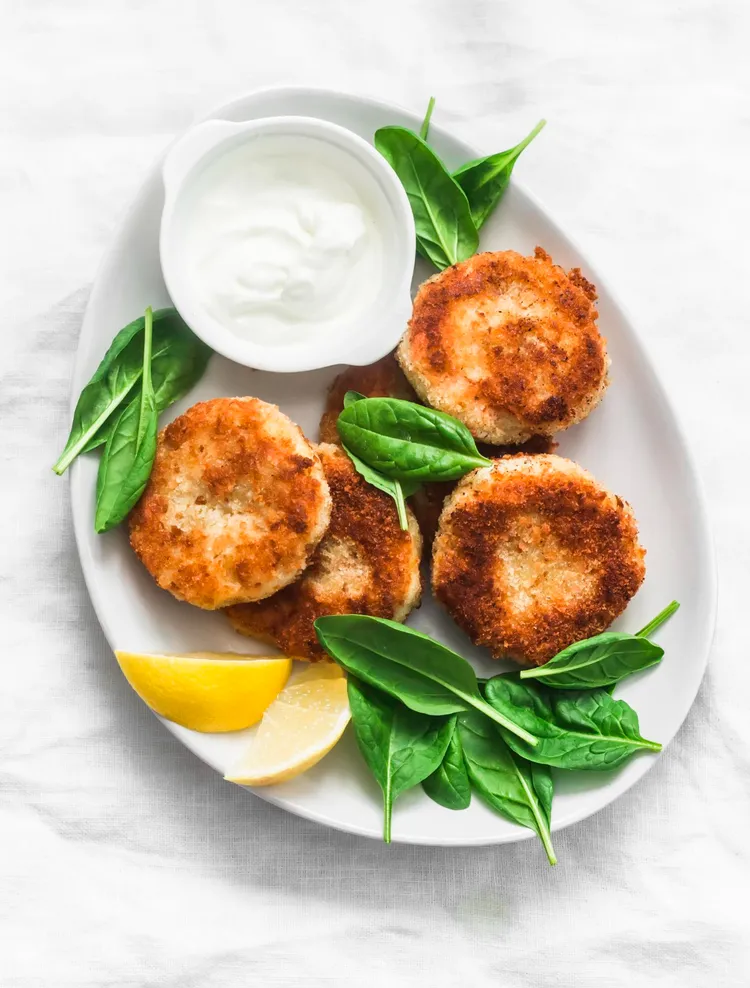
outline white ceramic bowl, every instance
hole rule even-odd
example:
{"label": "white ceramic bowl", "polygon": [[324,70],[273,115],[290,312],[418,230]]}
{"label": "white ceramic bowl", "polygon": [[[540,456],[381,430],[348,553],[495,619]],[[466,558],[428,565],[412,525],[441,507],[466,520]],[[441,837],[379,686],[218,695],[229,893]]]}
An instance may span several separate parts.
{"label": "white ceramic bowl", "polygon": [[[260,370],[279,372],[307,371],[343,363],[365,366],[392,351],[403,333],[411,311],[410,286],[414,268],[416,243],[413,217],[406,193],[391,166],[368,142],[344,127],[314,117],[282,116],[243,122],[209,120],[190,129],[169,151],[163,165],[165,196],[160,235],[160,257],[164,278],[173,303],[192,330],[214,350],[236,362]],[[183,252],[185,207],[191,185],[210,163],[244,143],[272,136],[312,138],[334,148],[341,161],[342,172],[367,185],[377,194],[372,197],[373,217],[384,240],[384,261],[382,282],[369,312],[357,316],[356,325],[342,324],[332,333],[282,345],[267,345],[241,338],[209,312],[200,301],[186,269]]]}

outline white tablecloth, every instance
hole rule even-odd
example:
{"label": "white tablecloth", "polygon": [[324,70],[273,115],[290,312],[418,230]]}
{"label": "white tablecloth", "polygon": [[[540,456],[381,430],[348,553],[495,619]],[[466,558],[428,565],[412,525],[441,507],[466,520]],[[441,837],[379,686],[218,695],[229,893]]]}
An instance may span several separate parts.
{"label": "white tablecloth", "polygon": [[[747,570],[750,535],[745,441],[748,423],[748,149],[750,145],[749,5],[743,0],[545,0],[278,1],[0,0],[0,292],[3,350],[0,360],[0,609],[0,987],[17,988],[411,985],[522,988],[700,988],[749,984],[747,889],[750,885],[750,758]],[[72,538],[67,484],[49,471],[67,430],[69,383],[83,310],[98,261],[157,152],[201,111],[235,92],[282,82],[315,83],[373,94],[421,109],[434,92],[439,120],[490,151],[512,143],[543,115],[550,126],[522,159],[517,173],[603,269],[630,310],[688,429],[707,488],[719,554],[723,602],[709,673],[684,729],[645,780],[608,810],[556,836],[560,865],[550,870],[533,844],[462,850],[387,847],[306,824],[224,783],[167,734],[129,689],[112,661],[84,588]]]}

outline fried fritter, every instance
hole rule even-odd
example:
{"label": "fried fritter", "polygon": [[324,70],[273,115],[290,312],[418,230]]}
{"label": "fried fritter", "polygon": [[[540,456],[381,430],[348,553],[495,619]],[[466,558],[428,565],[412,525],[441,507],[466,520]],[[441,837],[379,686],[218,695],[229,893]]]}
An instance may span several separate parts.
{"label": "fried fritter", "polygon": [[[431,546],[435,535],[445,499],[455,488],[457,482],[436,482],[424,484],[408,501],[415,514],[427,547]],[[482,443],[478,444],[479,452],[484,456],[495,459],[504,456],[522,453],[533,455],[553,452],[558,444],[548,437],[534,436],[519,446],[493,446]]]}
{"label": "fried fritter", "polygon": [[411,386],[426,403],[464,422],[476,438],[493,444],[520,443],[537,434],[549,436],[585,418],[600,400],[607,385],[608,360],[604,341],[597,330],[596,290],[576,268],[567,274],[539,247],[532,258],[510,251],[480,253],[451,267],[423,283],[417,295],[409,326],[396,355]]}
{"label": "fried fritter", "polygon": [[412,401],[416,401],[416,396],[400,368],[393,354],[388,355],[371,365],[349,367],[335,378],[329,390],[324,411],[319,428],[320,442],[340,444],[340,439],[336,427],[336,421],[343,408],[343,400],[347,391],[356,391],[368,397],[391,397]]}
{"label": "fried fritter", "polygon": [[321,462],[299,428],[275,406],[252,397],[216,399],[196,404],[161,431],[153,470],[147,488],[130,516],[130,540],[133,548],[159,586],[185,601],[208,610],[267,597],[293,581],[302,572],[328,527],[331,509],[331,498]]}
{"label": "fried fritter", "polygon": [[476,644],[488,647],[493,655],[540,666],[572,642],[601,633],[624,609],[641,584],[645,575],[644,550],[639,544],[636,522],[629,504],[604,489],[580,466],[557,455],[505,457],[464,477],[445,504],[434,543],[432,583],[434,594]]}
{"label": "fried fritter", "polygon": [[307,569],[298,581],[262,602],[231,607],[227,611],[230,622],[240,633],[273,643],[287,655],[318,660],[326,655],[317,640],[313,624],[319,616],[349,613],[364,614],[402,621],[417,604],[421,593],[420,562],[422,542],[416,521],[409,510],[409,531],[401,531],[394,503],[389,496],[366,483],[357,473],[345,453],[333,444],[322,444],[318,448],[330,489],[333,503],[330,526]]}

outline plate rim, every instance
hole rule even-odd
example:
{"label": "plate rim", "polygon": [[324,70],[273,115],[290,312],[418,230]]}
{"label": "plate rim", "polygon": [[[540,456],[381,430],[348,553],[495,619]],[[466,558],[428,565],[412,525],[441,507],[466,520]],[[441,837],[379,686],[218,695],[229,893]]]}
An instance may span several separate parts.
{"label": "plate rim", "polygon": [[[697,649],[700,654],[700,671],[683,715],[657,755],[640,759],[641,769],[619,784],[603,804],[595,809],[574,810],[552,823],[551,831],[556,833],[597,814],[620,798],[645,776],[663,755],[687,719],[704,678],[716,631],[718,592],[717,558],[703,482],[677,408],[671,398],[669,388],[657,373],[650,351],[628,309],[611,289],[599,266],[590,265],[596,274],[598,286],[624,318],[649,378],[650,388],[669,417],[693,486],[700,547],[708,564],[704,577],[707,582],[707,619]],[[290,99],[317,96],[366,105],[384,111],[396,111],[419,125],[420,116],[399,103],[329,87],[290,85],[260,87],[242,92],[201,114],[172,138],[150,164],[135,194],[120,215],[115,232],[96,269],[81,326],[72,374],[69,406],[71,415],[79,394],[95,335],[93,313],[104,274],[115,262],[121,234],[137,214],[151,182],[172,145],[193,125],[233,110],[240,104],[270,96]],[[85,517],[74,491],[80,463],[75,460],[69,471],[69,487],[76,549],[87,589],[97,620],[111,649],[113,640],[95,577],[94,564],[86,550]],[[437,837],[433,835],[401,837],[395,832],[392,842],[406,845],[444,847],[496,846],[528,840],[537,837],[531,830],[520,827],[496,837]],[[244,787],[249,792],[292,814],[338,831],[381,841],[380,828],[349,823],[345,825],[321,812],[290,805],[287,798],[275,796],[269,789]],[[576,253],[589,264],[587,253],[581,250],[576,239],[562,228],[551,211],[525,185],[513,179],[515,190]],[[218,771],[216,764],[186,743],[178,726],[151,712],[180,743],[205,764]],[[450,139],[458,139],[447,129],[433,122],[432,129]],[[463,138],[457,138],[479,157],[483,152]]]}

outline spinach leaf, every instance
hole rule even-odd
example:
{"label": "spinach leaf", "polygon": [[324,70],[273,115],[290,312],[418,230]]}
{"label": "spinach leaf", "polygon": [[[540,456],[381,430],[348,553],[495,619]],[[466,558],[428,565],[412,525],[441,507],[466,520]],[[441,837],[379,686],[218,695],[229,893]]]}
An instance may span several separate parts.
{"label": "spinach leaf", "polygon": [[384,826],[383,839],[388,844],[391,839],[391,823],[393,802],[401,794],[417,785],[433,772],[442,761],[455,725],[455,717],[431,717],[416,713],[389,697],[348,677],[347,687],[353,727],[358,746],[367,764],[383,792],[384,812]]}
{"label": "spinach leaf", "polygon": [[[403,482],[387,477],[364,462],[343,444],[344,451],[350,459],[356,470],[368,483],[392,497],[396,505],[400,526],[403,531],[408,531],[408,518],[406,512],[405,498],[414,494],[421,486],[418,482],[408,481]],[[352,404],[358,401],[366,400],[365,396],[356,391],[348,391],[344,397],[344,408],[348,408]]]}
{"label": "spinach leaf", "polygon": [[149,306],[145,313],[141,393],[124,409],[108,439],[101,459],[97,478],[95,528],[98,534],[107,531],[122,521],[141,496],[150,475],[156,451],[158,417],[151,377],[152,333],[152,312]]}
{"label": "spinach leaf", "polygon": [[430,123],[435,104],[435,97],[430,97],[425,115],[419,131],[419,137],[426,142],[428,138]]}
{"label": "spinach leaf", "polygon": [[343,408],[346,408],[358,401],[365,400],[367,396],[357,391],[350,390],[345,393],[343,401]]}
{"label": "spinach leaf", "polygon": [[525,139],[511,149],[468,162],[454,172],[453,176],[465,193],[469,203],[472,217],[477,230],[481,228],[498,204],[509,184],[513,168],[518,158],[523,151],[539,133],[547,121],[541,120]]}
{"label": "spinach leaf", "polygon": [[326,652],[349,673],[394,697],[416,712],[438,716],[478,709],[510,732],[516,734],[531,747],[538,743],[533,735],[515,723],[512,716],[497,711],[481,697],[475,672],[467,661],[438,642],[415,630],[390,620],[362,615],[334,615],[317,618],[314,625],[319,642]]}
{"label": "spinach leaf", "polygon": [[[185,326],[175,322],[173,328],[162,321],[160,333],[155,325],[151,369],[157,412],[160,413],[187,394],[203,375],[212,354],[211,349],[201,341]],[[80,452],[91,451],[106,442],[116,423],[116,416],[110,416]]]}
{"label": "spinach leaf", "polygon": [[470,432],[462,423],[448,415],[409,401],[386,397],[369,398],[352,403],[341,412],[337,421],[337,429],[345,447],[380,473],[397,480],[442,481],[458,479],[473,469],[489,465],[492,461],[480,455]]}
{"label": "spinach leaf", "polygon": [[543,681],[546,686],[562,689],[590,689],[610,686],[636,672],[657,664],[663,656],[664,650],[647,639],[643,633],[653,633],[680,605],[674,601],[636,635],[607,632],[573,644],[556,655],[541,667],[521,670],[520,675],[521,680],[537,679]]}
{"label": "spinach leaf", "polygon": [[[115,413],[127,397],[133,397],[133,388],[141,378],[143,367],[141,334],[144,329],[144,317],[139,317],[118,332],[96,371],[79,396],[66,446],[53,468],[58,475],[62,474],[79,453],[97,446],[107,439],[114,425]],[[153,316],[154,335],[152,349],[154,387],[159,390],[159,405],[166,407],[188,390],[203,373],[211,351],[193,335],[173,307],[156,310]]]}
{"label": "spinach leaf", "polygon": [[379,129],[374,136],[375,147],[388,161],[398,176],[408,196],[414,217],[418,249],[440,270],[475,254],[478,246],[478,235],[464,191],[432,150],[418,135],[403,127],[390,126]]}
{"label": "spinach leaf", "polygon": [[457,725],[454,725],[446,751],[438,768],[421,783],[426,794],[437,803],[449,809],[460,810],[469,807],[471,799],[471,789],[464,758],[463,750]]}
{"label": "spinach leaf", "polygon": [[504,729],[503,736],[513,751],[530,761],[570,770],[604,771],[618,767],[639,750],[661,751],[661,744],[640,737],[637,713],[626,703],[615,699],[604,689],[584,691],[548,691],[538,685],[521,681],[516,673],[493,677],[485,686],[485,697],[492,707],[514,721],[536,737],[538,743],[532,747]]}
{"label": "spinach leaf", "polygon": [[473,787],[487,804],[511,821],[534,830],[542,842],[550,864],[557,864],[551,840],[550,829],[553,783],[549,769],[545,766],[531,764],[511,751],[490,721],[478,711],[458,715],[458,731],[462,742],[467,771]]}
{"label": "spinach leaf", "polygon": [[604,687],[615,683],[634,673],[659,663],[664,653],[663,649],[647,640],[633,635],[608,632],[576,643],[563,650],[541,667],[523,670],[520,674],[522,680],[541,680],[547,686],[560,689],[591,689]]}

